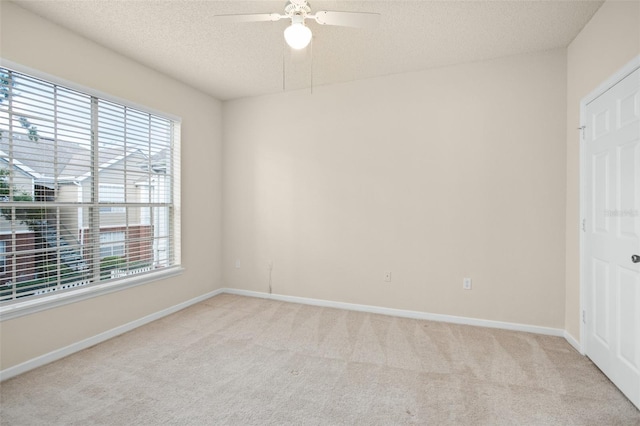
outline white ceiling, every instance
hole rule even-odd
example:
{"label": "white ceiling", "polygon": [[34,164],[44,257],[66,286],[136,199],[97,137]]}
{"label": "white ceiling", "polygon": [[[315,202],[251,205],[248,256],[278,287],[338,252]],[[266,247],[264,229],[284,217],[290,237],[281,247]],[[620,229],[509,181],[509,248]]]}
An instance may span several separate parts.
{"label": "white ceiling", "polygon": [[13,0],[19,5],[98,43],[189,84],[221,100],[278,92],[283,90],[283,61],[285,66],[284,83],[287,90],[310,87],[312,77],[314,86],[355,80],[567,46],[595,13],[604,1],[542,1],[538,0],[488,1],[484,0],[462,1],[311,1],[312,11],[325,10],[376,12],[382,14],[378,28],[366,30],[320,25],[308,20],[314,35],[313,53],[291,58],[289,50],[285,49],[282,34],[287,21],[214,25],[212,18],[215,14],[283,12],[285,1],[150,0],[142,1],[100,0],[59,0],[55,1]]}

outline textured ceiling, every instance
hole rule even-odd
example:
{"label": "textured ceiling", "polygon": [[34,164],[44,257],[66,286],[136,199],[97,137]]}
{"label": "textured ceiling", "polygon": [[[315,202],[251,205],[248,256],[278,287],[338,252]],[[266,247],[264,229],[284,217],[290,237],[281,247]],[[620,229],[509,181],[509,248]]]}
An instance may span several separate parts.
{"label": "textured ceiling", "polygon": [[312,11],[325,10],[378,12],[382,15],[378,27],[367,30],[320,25],[308,20],[314,35],[312,51],[292,56],[284,47],[283,32],[287,21],[214,25],[212,17],[217,14],[283,12],[285,1],[144,0],[137,1],[93,0],[13,1],[24,8],[96,42],[223,100],[283,91],[300,88],[342,82],[567,46],[585,25],[603,2],[582,0],[574,1],[482,1],[311,1]]}

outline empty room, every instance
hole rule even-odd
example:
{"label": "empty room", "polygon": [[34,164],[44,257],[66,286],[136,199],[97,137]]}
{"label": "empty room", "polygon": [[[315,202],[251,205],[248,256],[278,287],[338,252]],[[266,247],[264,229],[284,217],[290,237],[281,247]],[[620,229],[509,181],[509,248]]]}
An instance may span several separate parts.
{"label": "empty room", "polygon": [[410,1],[0,0],[0,425],[286,425],[640,425],[640,0],[478,0]]}

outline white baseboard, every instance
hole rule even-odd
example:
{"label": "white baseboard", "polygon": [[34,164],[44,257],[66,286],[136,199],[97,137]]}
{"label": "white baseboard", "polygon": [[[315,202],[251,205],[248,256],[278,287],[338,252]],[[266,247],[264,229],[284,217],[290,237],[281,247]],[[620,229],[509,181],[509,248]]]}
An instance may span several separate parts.
{"label": "white baseboard", "polygon": [[67,346],[0,371],[0,382],[5,380],[60,359],[102,342],[161,318],[169,315],[224,292],[224,289],[219,289],[167,308],[144,317]]}
{"label": "white baseboard", "polygon": [[569,332],[565,330],[563,336],[572,347],[582,355],[584,355],[584,352],[581,345]]}
{"label": "white baseboard", "polygon": [[480,319],[473,318],[423,312],[389,308],[367,305],[356,304],[318,299],[267,293],[245,290],[229,288],[222,289],[224,293],[277,300],[282,301],[357,311],[408,318],[427,320],[458,324],[527,332],[562,337],[566,337],[565,330],[553,328],[523,324]]}

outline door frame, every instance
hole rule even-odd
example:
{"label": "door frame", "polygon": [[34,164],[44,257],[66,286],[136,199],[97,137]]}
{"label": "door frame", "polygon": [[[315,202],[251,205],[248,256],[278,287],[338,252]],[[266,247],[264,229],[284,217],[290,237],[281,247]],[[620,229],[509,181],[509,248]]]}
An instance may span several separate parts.
{"label": "door frame", "polygon": [[586,111],[587,105],[606,92],[640,67],[640,55],[638,55],[617,71],[581,100],[580,105],[579,149],[580,167],[580,207],[578,229],[580,239],[579,268],[579,288],[580,296],[579,303],[580,339],[579,350],[582,355],[586,355],[587,348],[585,318],[586,313],[587,283],[585,282],[586,276],[586,261],[585,257],[586,245],[585,230],[583,230],[583,223],[585,223],[587,211],[586,200],[586,193],[588,186],[586,181],[587,151],[585,144],[584,131],[586,124]]}

